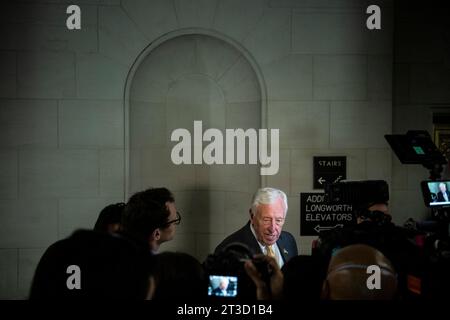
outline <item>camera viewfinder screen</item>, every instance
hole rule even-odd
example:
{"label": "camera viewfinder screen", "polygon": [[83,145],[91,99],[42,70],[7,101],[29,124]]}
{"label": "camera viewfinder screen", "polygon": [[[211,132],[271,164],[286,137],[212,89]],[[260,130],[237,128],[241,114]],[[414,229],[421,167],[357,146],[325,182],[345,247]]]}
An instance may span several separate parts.
{"label": "camera viewfinder screen", "polygon": [[208,294],[209,296],[230,297],[237,297],[238,282],[238,278],[235,276],[211,275],[209,277]]}
{"label": "camera viewfinder screen", "polygon": [[432,182],[427,183],[430,194],[430,198],[429,196],[430,201],[429,205],[432,206],[436,206],[450,204],[450,189],[449,182],[447,181],[436,181]]}
{"label": "camera viewfinder screen", "polygon": [[413,148],[416,153],[416,154],[421,155],[425,155],[425,153],[423,149],[421,148],[423,147],[417,146],[413,146]]}

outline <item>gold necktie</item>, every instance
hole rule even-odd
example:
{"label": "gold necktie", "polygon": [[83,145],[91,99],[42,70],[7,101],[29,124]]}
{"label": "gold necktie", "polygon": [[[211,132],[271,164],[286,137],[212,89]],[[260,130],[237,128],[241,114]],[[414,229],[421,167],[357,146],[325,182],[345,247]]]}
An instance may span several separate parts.
{"label": "gold necktie", "polygon": [[272,246],[268,245],[270,246],[266,246],[266,255],[272,257],[276,258],[275,257],[275,254],[272,248]]}

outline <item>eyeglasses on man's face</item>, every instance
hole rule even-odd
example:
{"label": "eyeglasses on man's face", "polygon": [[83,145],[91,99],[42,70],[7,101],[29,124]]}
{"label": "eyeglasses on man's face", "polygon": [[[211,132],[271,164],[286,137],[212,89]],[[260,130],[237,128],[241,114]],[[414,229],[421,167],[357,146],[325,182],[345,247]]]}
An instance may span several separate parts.
{"label": "eyeglasses on man's face", "polygon": [[168,227],[169,226],[173,223],[173,224],[178,225],[181,223],[181,216],[179,212],[177,210],[176,215],[177,218],[173,220],[171,220],[164,224],[164,227]]}

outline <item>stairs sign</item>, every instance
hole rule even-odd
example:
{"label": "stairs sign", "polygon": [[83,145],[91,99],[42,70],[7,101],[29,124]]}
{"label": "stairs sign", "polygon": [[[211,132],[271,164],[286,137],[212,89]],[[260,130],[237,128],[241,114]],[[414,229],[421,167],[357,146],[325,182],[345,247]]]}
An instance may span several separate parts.
{"label": "stairs sign", "polygon": [[315,189],[324,189],[325,183],[333,183],[341,181],[346,179],[346,156],[314,156],[313,159],[313,176],[314,180],[313,187]]}

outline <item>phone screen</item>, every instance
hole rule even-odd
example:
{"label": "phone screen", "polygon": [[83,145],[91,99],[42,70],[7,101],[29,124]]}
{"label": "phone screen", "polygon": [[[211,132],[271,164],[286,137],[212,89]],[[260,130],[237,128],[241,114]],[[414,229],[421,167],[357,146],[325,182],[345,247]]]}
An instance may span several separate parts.
{"label": "phone screen", "polygon": [[220,275],[209,275],[208,296],[229,297],[236,297],[238,293],[238,279],[236,276]]}

